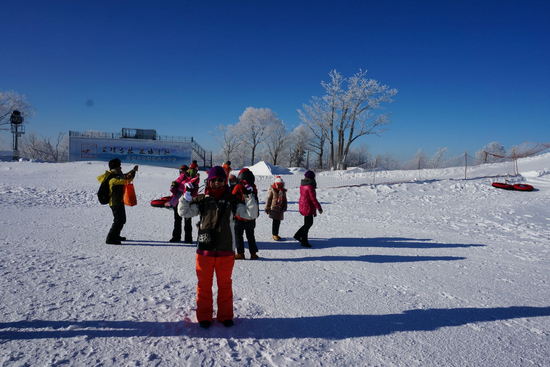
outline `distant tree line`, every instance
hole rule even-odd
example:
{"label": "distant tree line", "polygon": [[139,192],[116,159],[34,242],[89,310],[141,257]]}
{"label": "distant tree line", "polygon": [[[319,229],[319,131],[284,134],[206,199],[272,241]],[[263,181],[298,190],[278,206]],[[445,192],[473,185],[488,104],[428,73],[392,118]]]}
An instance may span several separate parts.
{"label": "distant tree line", "polygon": [[366,78],[366,71],[360,71],[348,79],[334,69],[329,74],[331,81],[321,83],[326,93],[323,97],[314,97],[297,112],[302,123],[291,130],[278,118],[276,113],[268,108],[247,108],[240,117],[238,123],[231,125],[220,125],[216,127],[217,133],[211,133],[217,140],[221,147],[221,151],[216,158],[220,161],[230,160],[235,167],[254,164],[262,160],[278,165],[323,169],[344,169],[348,166],[366,165],[371,159],[367,146],[351,147],[359,137],[367,135],[380,135],[386,131],[385,127],[391,123],[388,114],[377,112],[384,109],[384,104],[392,102],[397,90],[381,84],[375,80]]}
{"label": "distant tree line", "polygon": [[23,136],[20,148],[20,156],[25,158],[52,162],[68,162],[69,140],[65,133],[59,133],[55,139],[48,137],[39,136],[33,131]]}
{"label": "distant tree line", "polygon": [[[252,165],[262,160],[275,165],[310,168],[320,170],[335,170],[357,167],[380,170],[438,168],[450,166],[450,159],[445,159],[448,148],[439,148],[429,157],[421,148],[412,160],[400,163],[389,154],[372,156],[367,145],[352,146],[360,136],[383,134],[391,121],[388,114],[383,112],[385,105],[392,102],[397,90],[381,84],[375,80],[366,78],[366,71],[360,71],[349,78],[344,78],[337,70],[329,72],[330,82],[320,82],[326,93],[321,97],[315,97],[297,111],[302,124],[290,129],[271,109],[247,107],[236,124],[216,126],[216,133],[211,132],[222,148],[213,159],[219,162],[230,160],[233,167]],[[46,161],[64,162],[68,160],[69,138],[63,133],[59,133],[56,138],[39,136],[33,131],[21,137],[19,149],[21,157]],[[7,130],[10,123],[10,116],[13,110],[19,110],[26,119],[32,118],[36,112],[24,96],[12,91],[6,92],[0,91],[0,130]],[[510,158],[512,152],[507,154],[505,148],[497,142],[492,142],[475,153],[476,163],[495,163]],[[513,154],[525,148],[511,147]]]}

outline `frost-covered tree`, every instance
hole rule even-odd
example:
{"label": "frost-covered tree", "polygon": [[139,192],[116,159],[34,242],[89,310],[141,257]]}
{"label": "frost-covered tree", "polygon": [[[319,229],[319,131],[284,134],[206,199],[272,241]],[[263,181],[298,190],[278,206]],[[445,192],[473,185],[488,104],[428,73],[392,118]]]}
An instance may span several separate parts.
{"label": "frost-covered tree", "polygon": [[237,146],[238,148],[240,138],[237,133],[234,125],[218,125],[215,129],[219,132],[220,136],[218,136],[211,132],[210,133],[217,140],[221,147],[221,157],[223,161],[227,161],[233,159],[232,155],[236,152]]}
{"label": "frost-covered tree", "polygon": [[251,166],[255,163],[256,152],[260,145],[268,138],[269,128],[274,124],[279,122],[275,112],[274,112],[268,108],[258,108],[248,107],[239,118],[239,122],[235,126],[235,130],[240,139],[239,139],[242,144],[249,148],[251,157]]}
{"label": "frost-covered tree", "polygon": [[377,155],[374,159],[373,168],[379,170],[395,170],[399,168],[399,162],[395,159],[393,157],[390,153],[388,153],[381,155]]}
{"label": "frost-covered tree", "polygon": [[407,161],[402,163],[402,167],[403,169],[412,170],[428,168],[430,164],[430,160],[422,149],[419,149],[412,160]]}
{"label": "frost-covered tree", "polygon": [[34,131],[33,131],[23,137],[21,147],[22,156],[32,159],[39,159],[44,161],[65,162],[68,160],[68,148],[69,150],[68,137],[63,133],[59,133],[55,141],[52,142],[52,137],[38,137]]}
{"label": "frost-covered tree", "polygon": [[333,141],[333,132],[329,127],[328,122],[330,119],[330,110],[327,110],[328,105],[324,100],[317,97],[313,97],[309,105],[303,105],[303,110],[298,109],[299,116],[302,121],[304,126],[309,130],[309,135],[311,138],[308,143],[309,148],[307,149],[316,153],[318,158],[318,168],[322,169],[325,156],[325,148],[327,140],[329,141]]}
{"label": "frost-covered tree", "polygon": [[506,155],[506,151],[504,147],[498,142],[491,142],[489,145],[485,146],[480,150],[476,152],[475,157],[480,161],[484,163],[492,163],[501,161]]}
{"label": "frost-covered tree", "polygon": [[311,140],[311,133],[303,124],[295,128],[292,133],[290,137],[291,140],[289,156],[289,166],[294,167],[305,167],[305,161],[306,153],[310,147],[309,143]]}
{"label": "frost-covered tree", "polygon": [[285,125],[281,120],[275,119],[268,128],[268,132],[267,137],[265,141],[266,150],[270,157],[272,165],[277,165],[282,154],[284,154],[284,150],[289,143],[289,134],[287,129]]}
{"label": "frost-covered tree", "polygon": [[313,97],[309,105],[304,105],[304,109],[300,113],[300,119],[309,126],[318,126],[325,134],[330,151],[330,164],[332,169],[340,169],[344,166],[351,144],[360,137],[366,135],[375,135],[379,136],[387,130],[383,127],[391,123],[388,114],[375,114],[374,110],[383,110],[383,104],[393,102],[392,97],[397,93],[397,89],[393,89],[374,80],[364,78],[367,72],[361,70],[350,78],[343,78],[339,72],[334,70],[329,73],[332,82],[321,82],[327,94],[320,98]]}
{"label": "frost-covered tree", "polygon": [[440,168],[443,162],[442,163],[443,156],[448,150],[448,148],[444,147],[446,148],[437,148],[436,152],[434,154],[431,159],[431,164],[432,168]]}
{"label": "frost-covered tree", "polygon": [[19,95],[17,92],[11,91],[4,92],[0,90],[0,129],[4,130],[10,128],[3,125],[10,125],[10,118],[13,111],[16,110],[20,111],[26,122],[30,118],[35,117],[35,110],[26,99],[25,95]]}
{"label": "frost-covered tree", "polygon": [[352,148],[350,150],[346,162],[346,167],[355,167],[368,165],[370,161],[370,157],[369,148],[367,145],[363,144],[361,146]]}
{"label": "frost-covered tree", "polygon": [[416,169],[420,169],[427,168],[429,163],[429,160],[426,155],[423,149],[419,149],[415,156],[413,160],[415,166],[413,167]]}

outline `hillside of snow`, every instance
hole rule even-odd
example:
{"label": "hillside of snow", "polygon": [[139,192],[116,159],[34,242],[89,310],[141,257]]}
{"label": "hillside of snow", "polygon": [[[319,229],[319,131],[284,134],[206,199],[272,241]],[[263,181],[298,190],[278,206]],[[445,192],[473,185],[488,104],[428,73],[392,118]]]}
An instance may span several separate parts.
{"label": "hillside of snow", "polygon": [[[281,226],[282,242],[271,240],[271,221],[262,211],[256,229],[260,260],[237,261],[233,272],[235,326],[227,329],[217,322],[208,330],[199,329],[195,315],[196,282],[194,245],[169,243],[173,226],[173,211],[148,205],[151,200],[169,194],[170,182],[177,178],[177,170],[141,165],[135,184],[139,205],[127,209],[127,224],[121,234],[129,239],[118,247],[104,244],[113,217],[108,207],[97,203],[97,176],[105,171],[105,164],[97,162],[58,163],[0,162],[0,226],[1,230],[0,283],[0,366],[469,366],[549,366],[550,355],[550,154],[519,160],[520,175],[509,180],[534,185],[534,192],[507,191],[491,187],[493,181],[504,181],[513,171],[510,163],[471,167],[466,176],[463,168],[415,171],[366,172],[360,169],[318,173],[318,198],[325,212],[316,217],[310,233],[311,249],[301,247],[292,237],[303,221],[297,206],[302,170],[277,171],[267,165],[256,172],[262,208],[269,185],[279,173],[288,184],[289,209]],[[132,167],[123,163],[124,172]]]}

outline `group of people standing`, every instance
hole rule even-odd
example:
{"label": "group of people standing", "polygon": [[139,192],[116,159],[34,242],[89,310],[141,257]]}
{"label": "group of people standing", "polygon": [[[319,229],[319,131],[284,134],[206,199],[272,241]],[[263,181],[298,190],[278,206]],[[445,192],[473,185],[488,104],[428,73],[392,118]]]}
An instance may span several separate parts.
{"label": "group of people standing", "polygon": [[[305,247],[312,247],[308,239],[309,230],[313,224],[313,218],[317,215],[317,211],[322,214],[322,208],[316,197],[316,188],[315,173],[309,169],[305,173],[300,186],[299,212],[304,216],[304,223],[293,237]],[[174,196],[170,203],[174,210],[174,229],[170,242],[181,242],[182,226],[181,227],[182,218],[177,211],[177,200],[185,192],[190,192],[192,198],[197,196],[200,181],[195,160],[189,169],[185,164],[180,169],[180,176],[172,183],[171,190]],[[285,184],[281,177],[277,176],[273,184],[269,187],[264,210],[272,221],[272,238],[276,241],[283,240],[279,235],[281,222],[288,207]],[[247,239],[251,260],[258,259],[258,249],[254,232],[256,224],[255,219],[250,220],[234,215],[235,244],[236,249],[235,260],[245,260],[244,235]],[[237,176],[231,174],[231,161],[225,161],[222,166],[227,178],[227,184],[232,194],[243,200],[243,186],[249,186],[258,203],[258,192],[256,187],[254,174],[247,168],[242,169]],[[184,230],[185,236],[184,243],[193,243],[192,234],[191,218],[186,218]]]}
{"label": "group of people standing", "polygon": [[[172,183],[171,190],[173,197],[171,203],[174,208],[174,228],[170,242],[180,242],[182,233],[182,221],[184,221],[184,242],[193,243],[191,217],[199,216],[196,257],[196,273],[198,278],[196,315],[201,328],[207,329],[212,325],[214,312],[212,287],[215,273],[218,287],[216,319],[226,327],[234,326],[232,275],[235,260],[245,259],[244,234],[247,238],[251,261],[259,258],[254,231],[259,212],[258,194],[253,173],[246,168],[241,170],[237,177],[231,174],[230,162],[225,162],[224,166],[214,166],[207,173],[206,186],[203,194],[198,194],[200,181],[197,164],[195,160],[190,167],[184,165],[179,168],[180,176]],[[316,198],[315,172],[307,170],[301,182],[299,204],[300,212],[304,217],[304,224],[293,237],[305,247],[311,247],[308,241],[308,234],[317,211],[322,214],[322,208]],[[117,181],[112,180],[111,188],[112,202],[110,203],[114,218],[113,226],[109,233],[106,244],[119,244],[124,238],[119,235],[125,222],[124,205],[121,198],[115,197],[116,189],[122,181],[129,182],[134,177],[138,167],[126,174],[122,174],[120,160],[114,160],[108,163],[111,171],[117,174]],[[274,240],[280,241],[279,231],[287,206],[286,190],[282,178],[278,175],[274,183],[269,189],[264,210],[272,220],[272,235]],[[101,183],[111,173],[107,171],[104,175],[98,177]]]}
{"label": "group of people standing", "polygon": [[[196,272],[198,280],[197,291],[197,307],[196,314],[201,328],[207,329],[212,325],[214,312],[212,287],[215,273],[218,287],[217,308],[216,319],[226,327],[234,326],[232,279],[233,266],[236,260],[244,259],[244,234],[246,234],[250,253],[250,259],[258,259],[258,250],[254,236],[255,220],[259,215],[258,194],[253,173],[247,169],[242,169],[234,179],[234,183],[230,183],[230,162],[226,162],[225,167],[215,166],[209,170],[204,194],[180,196],[177,210],[180,216],[188,219],[199,215],[196,260]],[[301,213],[304,217],[304,224],[293,237],[306,247],[311,247],[308,241],[308,233],[317,209],[322,214],[322,208],[316,198],[316,190],[315,175],[313,171],[307,171],[301,183],[299,204]],[[274,240],[280,240],[279,231],[281,221],[287,208],[286,190],[282,178],[277,177],[269,190],[264,210],[273,221],[272,230]],[[236,246],[232,245],[234,239]]]}

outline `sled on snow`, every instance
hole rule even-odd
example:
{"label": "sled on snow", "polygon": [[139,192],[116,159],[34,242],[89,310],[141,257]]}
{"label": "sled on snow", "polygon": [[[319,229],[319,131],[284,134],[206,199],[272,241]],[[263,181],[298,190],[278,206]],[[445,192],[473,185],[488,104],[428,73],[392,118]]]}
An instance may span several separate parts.
{"label": "sled on snow", "polygon": [[514,184],[513,186],[515,190],[524,191],[533,191],[534,189],[534,187],[530,185],[526,184]]}
{"label": "sled on snow", "polygon": [[533,191],[534,187],[530,185],[524,184],[513,184],[515,185],[510,184],[497,182],[493,182],[492,185],[494,187],[507,190],[529,191]]}
{"label": "sled on snow", "polygon": [[156,207],[169,207],[169,203],[172,197],[173,196],[164,196],[159,199],[155,199],[151,201],[151,206]]}

